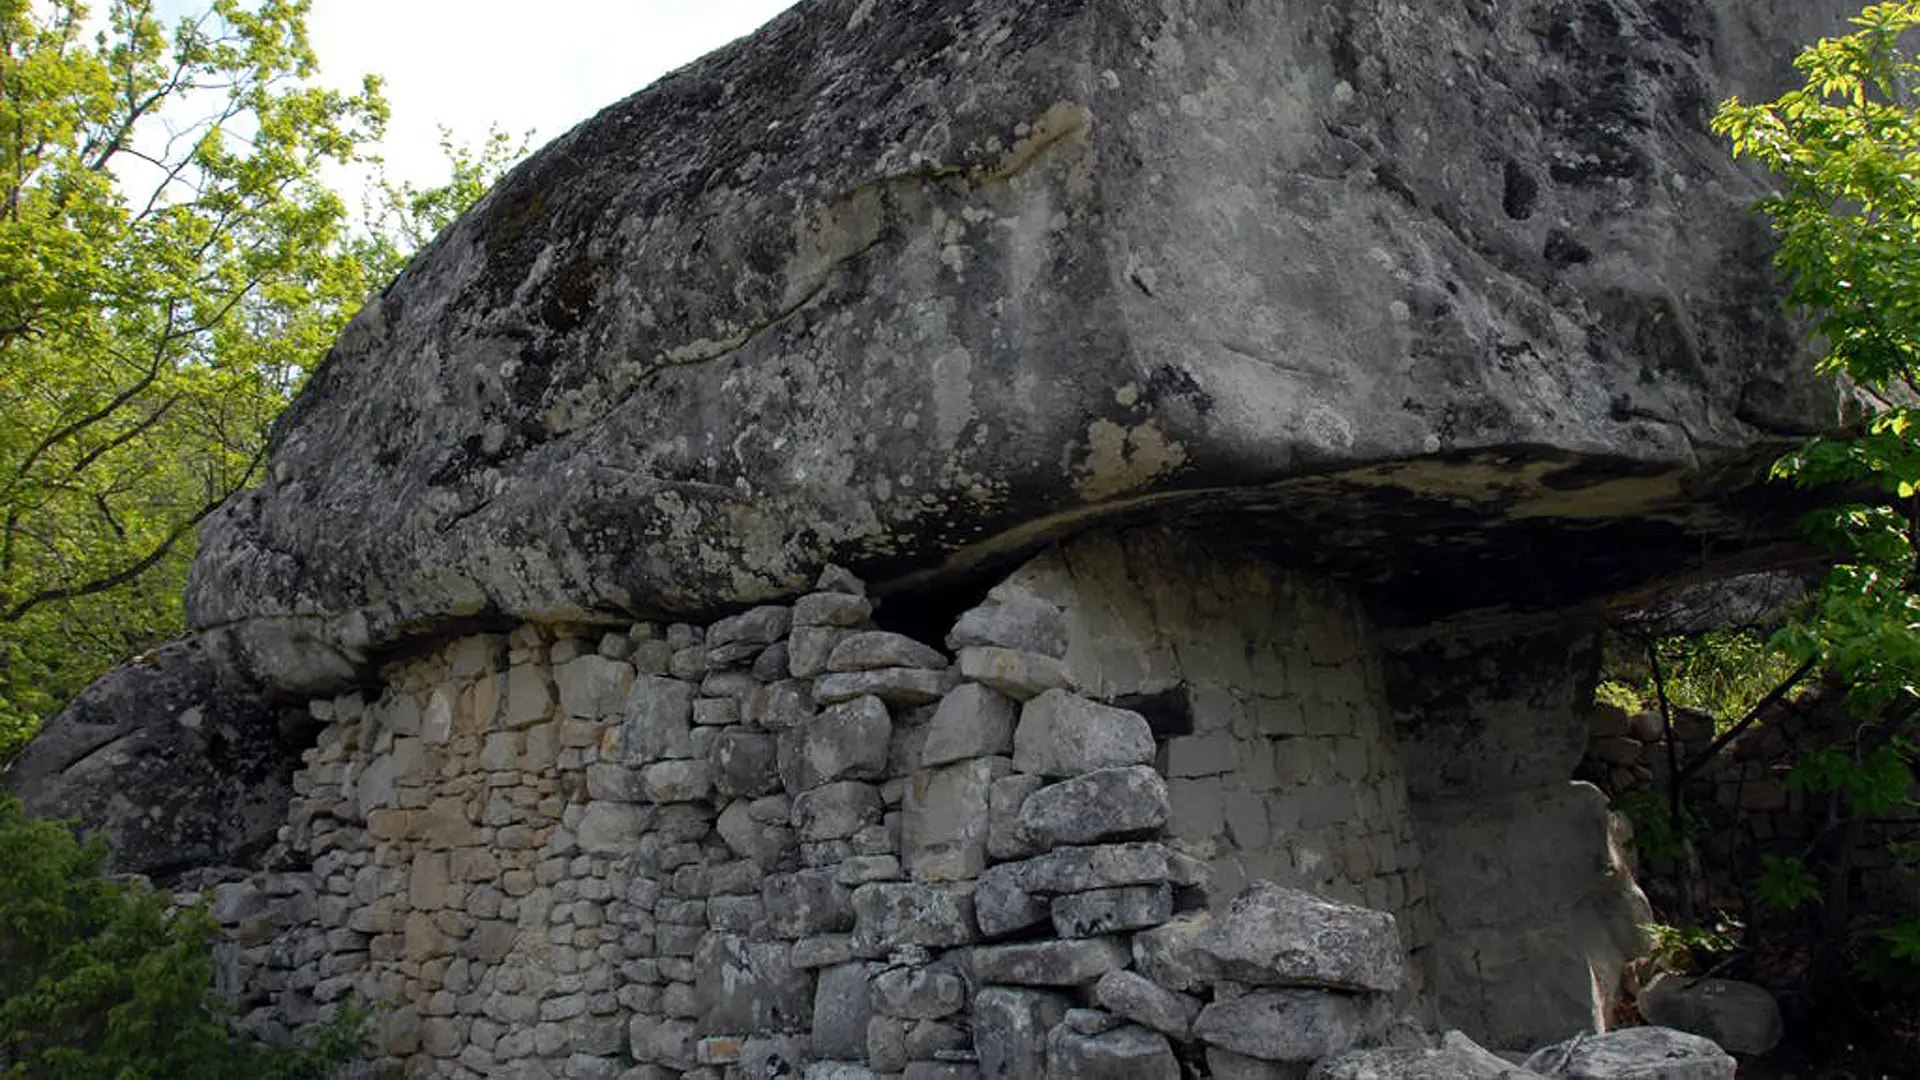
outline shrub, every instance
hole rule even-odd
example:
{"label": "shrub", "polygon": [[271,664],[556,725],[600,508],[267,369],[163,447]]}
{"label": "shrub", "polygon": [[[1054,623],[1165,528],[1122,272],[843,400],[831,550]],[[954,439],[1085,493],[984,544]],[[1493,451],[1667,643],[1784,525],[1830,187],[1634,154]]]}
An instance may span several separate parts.
{"label": "shrub", "polygon": [[350,1015],[301,1048],[280,1048],[234,1037],[227,1028],[225,1006],[212,993],[212,943],[218,929],[203,908],[171,909],[168,897],[140,882],[113,878],[104,873],[109,850],[99,836],[79,841],[69,824],[29,819],[17,798],[0,793],[0,1078],[7,1080],[321,1080],[359,1049]]}

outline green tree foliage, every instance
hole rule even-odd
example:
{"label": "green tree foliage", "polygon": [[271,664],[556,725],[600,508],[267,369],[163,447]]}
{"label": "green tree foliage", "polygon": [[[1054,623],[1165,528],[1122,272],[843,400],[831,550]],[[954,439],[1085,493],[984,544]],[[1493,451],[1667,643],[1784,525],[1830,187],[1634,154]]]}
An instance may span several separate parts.
{"label": "green tree foliage", "polygon": [[[1761,203],[1780,237],[1777,266],[1786,279],[1790,302],[1806,316],[1824,348],[1819,370],[1846,377],[1878,399],[1878,408],[1856,431],[1811,441],[1776,464],[1775,475],[1803,485],[1853,492],[1858,496],[1813,515],[1810,528],[1837,556],[1807,615],[1795,620],[1774,640],[1796,660],[1813,660],[1840,679],[1862,724],[1851,747],[1806,756],[1794,769],[1789,787],[1829,798],[1851,825],[1838,847],[1823,896],[1830,938],[1845,931],[1847,860],[1861,819],[1913,807],[1916,714],[1920,714],[1920,598],[1915,594],[1916,510],[1920,504],[1920,272],[1920,111],[1916,110],[1913,40],[1920,27],[1920,2],[1906,1],[1871,5],[1853,20],[1858,31],[1810,46],[1795,62],[1806,84],[1767,104],[1725,103],[1715,128],[1731,140],[1735,153],[1764,165],[1779,180],[1779,193]],[[1811,878],[1780,865],[1772,875],[1795,905],[1809,897]]]}
{"label": "green tree foliage", "polygon": [[306,23],[310,0],[215,0],[200,14],[167,27],[150,0],[110,0],[96,22],[79,0],[0,0],[0,416],[0,762],[9,757],[47,714],[105,668],[179,630],[181,593],[197,524],[258,472],[268,426],[367,295],[398,271],[408,254],[478,196],[518,149],[496,133],[475,153],[448,146],[455,174],[447,185],[425,189],[380,181],[366,229],[322,181],[322,169],[351,162],[387,119],[377,79],[351,94],[318,87]]}
{"label": "green tree foliage", "polygon": [[1776,464],[1776,475],[1810,486],[1835,485],[1877,491],[1883,498],[1849,502],[1818,513],[1811,525],[1839,556],[1814,613],[1779,639],[1793,655],[1817,658],[1844,681],[1867,714],[1915,698],[1920,679],[1920,602],[1912,591],[1915,549],[1911,512],[1920,481],[1920,413],[1911,405],[1920,364],[1920,136],[1911,87],[1919,70],[1901,44],[1920,23],[1920,2],[1872,5],[1856,18],[1860,32],[1812,45],[1796,62],[1807,84],[1765,105],[1728,101],[1716,119],[1716,129],[1731,139],[1736,153],[1765,165],[1780,181],[1781,192],[1760,204],[1781,237],[1776,261],[1788,284],[1790,302],[1807,315],[1825,347],[1819,366],[1879,395],[1883,404],[1859,432],[1814,440]]}
{"label": "green tree foliage", "polygon": [[275,1048],[229,1036],[220,1003],[211,996],[213,924],[202,909],[169,910],[168,898],[143,886],[103,876],[107,847],[98,837],[81,844],[65,824],[27,819],[16,798],[0,794],[0,1080],[319,1080],[356,1052],[355,1018],[351,1013],[301,1048]]}

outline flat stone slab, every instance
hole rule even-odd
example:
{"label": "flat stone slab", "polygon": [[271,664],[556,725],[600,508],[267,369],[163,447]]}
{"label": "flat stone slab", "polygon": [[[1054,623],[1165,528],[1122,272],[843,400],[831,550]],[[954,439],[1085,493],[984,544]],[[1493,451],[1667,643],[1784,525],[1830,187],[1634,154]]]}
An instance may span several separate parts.
{"label": "flat stone slab", "polygon": [[1251,991],[1241,996],[1216,1000],[1203,1009],[1193,1024],[1193,1036],[1209,1044],[1265,1061],[1309,1063],[1350,1050],[1372,1035],[1380,1023],[1378,1003],[1361,997],[1330,990],[1288,988]]}
{"label": "flat stone slab", "polygon": [[1405,955],[1393,915],[1324,899],[1313,894],[1267,882],[1253,884],[1236,897],[1196,944],[1213,959],[1223,977],[1253,985],[1311,986],[1389,992],[1399,989],[1404,978]]}
{"label": "flat stone slab", "polygon": [[1709,1039],[1663,1027],[1638,1027],[1579,1037],[1539,1050],[1528,1058],[1525,1066],[1543,1075],[1571,1080],[1736,1080],[1737,1061]]}
{"label": "flat stone slab", "polygon": [[1080,845],[1156,831],[1164,827],[1171,817],[1170,795],[1165,780],[1150,766],[1141,765],[1122,768],[1103,769],[1044,787],[1027,797],[1017,815],[1016,832],[1036,850],[1047,850],[1059,845]]}
{"label": "flat stone slab", "polygon": [[1108,768],[1152,763],[1157,748],[1150,726],[1140,714],[1095,702],[1065,690],[1048,690],[1025,703],[1014,736],[1014,765],[1017,771],[1054,778],[1070,777]]}
{"label": "flat stone slab", "polygon": [[1126,945],[1113,937],[1066,941],[1048,941],[979,947],[973,951],[972,960],[975,977],[979,982],[1027,986],[1074,986],[1092,982],[1108,972],[1125,968],[1131,957]]}
{"label": "flat stone slab", "polygon": [[1097,1034],[1081,1033],[1063,1022],[1048,1034],[1046,1080],[1179,1080],[1182,1074],[1166,1036],[1138,1025],[1127,1025]]}

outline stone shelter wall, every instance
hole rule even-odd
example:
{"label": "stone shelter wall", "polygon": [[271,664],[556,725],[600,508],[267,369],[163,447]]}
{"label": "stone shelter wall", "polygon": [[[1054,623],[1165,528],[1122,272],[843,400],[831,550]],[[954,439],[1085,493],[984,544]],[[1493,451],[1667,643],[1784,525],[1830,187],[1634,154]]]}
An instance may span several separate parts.
{"label": "stone shelter wall", "polygon": [[[1695,819],[1694,840],[1700,850],[1696,876],[1686,875],[1698,891],[1693,900],[1702,909],[1744,910],[1763,854],[1801,855],[1828,826],[1827,799],[1788,789],[1786,775],[1802,752],[1850,744],[1857,724],[1836,693],[1819,692],[1775,707],[1758,723],[1733,739],[1686,784],[1686,806]],[[1662,719],[1655,711],[1631,714],[1613,705],[1595,704],[1581,773],[1607,793],[1616,808],[1645,813],[1665,813],[1670,771]],[[1865,822],[1850,856],[1850,887],[1864,910],[1894,917],[1920,905],[1920,878],[1895,858],[1891,845],[1920,843],[1920,822],[1898,820]],[[1677,755],[1683,769],[1705,753],[1717,735],[1711,717],[1689,710],[1678,710],[1674,725]],[[1639,873],[1658,898],[1677,900],[1682,869],[1672,858],[1640,849]]]}
{"label": "stone shelter wall", "polygon": [[1151,720],[1162,716],[1163,770],[1173,796],[1172,836],[1179,849],[1208,863],[1222,905],[1248,883],[1266,879],[1395,914],[1415,955],[1432,940],[1432,924],[1375,634],[1353,597],[1323,581],[1275,573],[1271,565],[1187,531],[1136,530],[1093,534],[1033,560],[1010,583],[1059,605],[1071,630],[1066,663],[1075,683],[1102,700],[1141,701]]}
{"label": "stone shelter wall", "polygon": [[[381,690],[311,703],[325,729],[298,776],[279,870],[219,887],[215,912],[231,929],[222,982],[264,1032],[298,1025],[352,998],[380,1002],[379,1048],[411,1077],[636,1080],[666,1076],[1171,1076],[1201,1060],[1217,1075],[1298,1076],[1311,1063],[1430,1025],[1433,999],[1468,999],[1474,975],[1435,964],[1436,909],[1382,655],[1359,605],[1333,585],[1290,576],[1189,534],[1144,530],[1093,535],[1039,555],[956,620],[941,649],[876,627],[862,583],[835,569],[790,606],[761,606],[710,624],[473,634],[388,666]],[[1515,872],[1498,847],[1480,856],[1490,880]]]}

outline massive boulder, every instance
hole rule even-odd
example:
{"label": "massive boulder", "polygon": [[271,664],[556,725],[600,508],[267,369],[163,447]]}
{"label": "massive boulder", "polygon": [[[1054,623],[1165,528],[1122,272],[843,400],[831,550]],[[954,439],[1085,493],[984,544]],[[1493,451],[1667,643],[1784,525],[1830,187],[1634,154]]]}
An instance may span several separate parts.
{"label": "massive boulder", "polygon": [[795,592],[830,559],[890,588],[949,579],[1117,513],[1202,516],[1300,564],[1349,577],[1384,619],[1419,622],[1472,607],[1556,608],[1694,566],[1706,541],[1732,562],[1783,535],[1745,484],[1781,440],[1834,422],[1839,397],[1811,383],[1769,280],[1767,228],[1747,211],[1760,185],[1729,162],[1705,122],[1722,95],[1780,90],[1794,43],[1835,28],[1853,0],[1347,0],[1311,6],[1270,0],[808,0],[762,30],[604,111],[522,165],[360,315],[279,426],[265,480],[209,522],[190,590],[190,613],[234,670],[280,692],[328,692],[410,641],[477,624],[706,613]]}
{"label": "massive boulder", "polygon": [[293,794],[291,779],[312,733],[306,709],[263,704],[232,694],[218,679],[213,663],[197,641],[172,642],[123,664],[96,681],[48,723],[0,779],[35,817],[76,820],[110,838],[115,870],[167,880],[185,871],[210,866],[254,867],[273,844]]}

